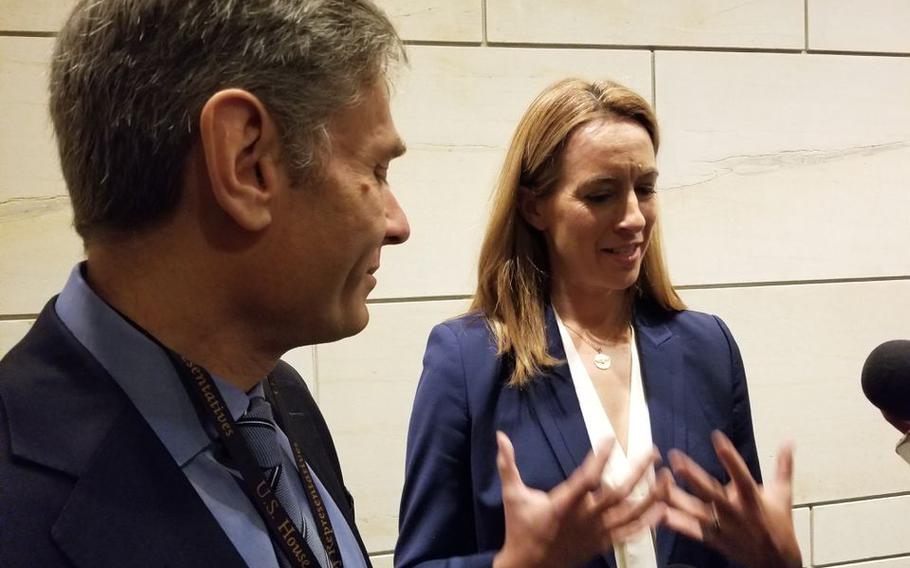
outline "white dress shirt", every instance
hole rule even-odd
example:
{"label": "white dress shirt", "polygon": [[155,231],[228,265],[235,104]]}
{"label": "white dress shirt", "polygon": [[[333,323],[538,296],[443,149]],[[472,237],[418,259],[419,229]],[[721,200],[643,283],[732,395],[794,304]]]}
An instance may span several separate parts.
{"label": "white dress shirt", "polygon": [[[652,452],[653,445],[648,407],[645,400],[639,360],[633,329],[630,348],[631,357],[630,397],[629,401],[627,453],[617,441],[614,446],[603,475],[604,482],[613,486],[619,485],[629,475],[631,467],[637,459]],[[554,310],[567,361],[579,402],[582,415],[592,447],[597,448],[602,441],[608,438],[615,438],[615,431],[596,391],[594,385],[565,325]],[[657,563],[653,536],[651,530],[643,530],[622,544],[613,545],[617,568],[657,568]],[[639,482],[629,495],[629,500],[640,500],[646,496],[650,485],[654,483],[653,466]]]}

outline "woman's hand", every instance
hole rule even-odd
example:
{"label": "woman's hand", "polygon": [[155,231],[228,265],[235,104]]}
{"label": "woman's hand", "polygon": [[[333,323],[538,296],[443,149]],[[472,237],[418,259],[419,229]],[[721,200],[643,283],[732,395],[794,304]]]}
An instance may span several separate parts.
{"label": "woman's hand", "polygon": [[670,472],[665,469],[661,471],[658,485],[661,496],[668,506],[664,523],[672,529],[693,539],[704,542],[729,558],[750,568],[800,568],[802,562],[792,519],[792,491],[793,451],[789,445],[781,448],[777,461],[777,470],[773,484],[758,485],[752,477],[744,461],[728,438],[716,430],[712,438],[717,455],[732,480],[725,487],[682,452],[671,450],[669,457],[674,473],[689,484],[692,494],[687,493],[676,485]]}
{"label": "woman's hand", "polygon": [[665,506],[657,500],[657,493],[652,489],[644,499],[633,502],[625,499],[656,460],[655,454],[637,462],[629,476],[621,485],[611,489],[603,484],[602,475],[613,446],[611,439],[587,456],[581,466],[565,481],[548,492],[527,487],[522,481],[515,462],[513,446],[505,434],[497,432],[499,450],[497,461],[502,487],[506,534],[504,545],[494,560],[494,568],[520,567],[524,568],[580,565],[640,531],[653,526],[663,517]]}

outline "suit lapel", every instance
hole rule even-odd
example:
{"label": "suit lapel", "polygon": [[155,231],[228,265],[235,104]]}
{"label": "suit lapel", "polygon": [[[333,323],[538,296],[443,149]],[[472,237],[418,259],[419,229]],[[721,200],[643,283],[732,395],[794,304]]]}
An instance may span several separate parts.
{"label": "suit lapel", "polygon": [[322,443],[321,437],[312,413],[315,403],[311,397],[296,384],[296,379],[277,369],[271,375],[279,389],[280,399],[279,408],[286,409],[287,413],[282,413],[280,418],[282,428],[291,439],[299,443],[307,462],[347,519],[350,511],[344,489]]}
{"label": "suit lapel", "polygon": [[287,413],[281,413],[281,426],[290,439],[297,441],[300,445],[307,462],[341,512],[355,537],[368,566],[370,566],[368,553],[357,528],[349,494],[344,486],[337,456],[325,422],[319,414],[316,404],[299,375],[287,368],[280,361],[278,367],[271,373],[279,392],[281,408],[286,409]]}
{"label": "suit lapel", "polygon": [[53,539],[76,566],[186,566],[209,565],[217,558],[223,567],[243,567],[242,559],[157,437],[105,370],[66,329],[55,313],[52,300],[45,308],[28,335],[12,355],[17,360],[9,368],[28,369],[28,373],[6,377],[0,386],[8,414],[11,451],[18,457],[60,472],[75,483],[51,532]]}
{"label": "suit lapel", "polygon": [[128,408],[120,416],[86,472],[80,477],[52,531],[52,536],[66,555],[78,566],[85,568],[103,566],[197,566],[212,565],[241,568],[245,563],[181,471],[144,421]]}
{"label": "suit lapel", "polygon": [[[637,345],[646,400],[649,411],[653,442],[658,448],[664,464],[668,464],[667,453],[671,448],[686,449],[685,444],[687,427],[683,405],[685,404],[684,381],[680,374],[683,368],[681,346],[665,322],[645,308],[637,311],[634,319]],[[675,533],[662,526],[657,531],[657,544],[658,566],[666,565],[675,540]]]}

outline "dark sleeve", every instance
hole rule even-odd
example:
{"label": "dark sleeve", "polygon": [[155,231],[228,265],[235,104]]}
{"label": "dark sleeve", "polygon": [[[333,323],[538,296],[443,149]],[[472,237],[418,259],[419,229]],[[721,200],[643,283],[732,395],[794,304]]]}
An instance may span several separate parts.
{"label": "dark sleeve", "polygon": [[731,333],[723,321],[715,316],[717,322],[726,340],[730,353],[731,369],[732,407],[731,419],[727,429],[726,433],[746,463],[752,475],[759,484],[762,480],[753,428],[750,402],[747,383],[742,358],[737,344]]}
{"label": "dark sleeve", "polygon": [[408,432],[405,477],[399,520],[399,536],[395,552],[395,567],[400,568],[423,567],[490,567],[495,552],[477,553],[470,464],[471,448],[470,439],[471,421],[467,403],[464,366],[459,343],[455,334],[445,323],[434,327],[429,338],[423,362],[424,366],[415,398]]}

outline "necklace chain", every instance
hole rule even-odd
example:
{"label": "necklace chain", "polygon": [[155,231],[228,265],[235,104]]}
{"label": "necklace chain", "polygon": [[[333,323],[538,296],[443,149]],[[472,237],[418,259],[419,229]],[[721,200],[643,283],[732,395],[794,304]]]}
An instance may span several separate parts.
{"label": "necklace chain", "polygon": [[567,323],[563,322],[566,328],[587,344],[594,349],[599,353],[601,353],[604,346],[595,343],[583,334],[571,327]]}
{"label": "necklace chain", "polygon": [[612,365],[612,358],[602,352],[605,345],[600,345],[594,342],[590,339],[564,322],[563,323],[566,328],[584,342],[594,349],[596,353],[593,357],[593,363],[596,368],[603,370],[609,369]]}

